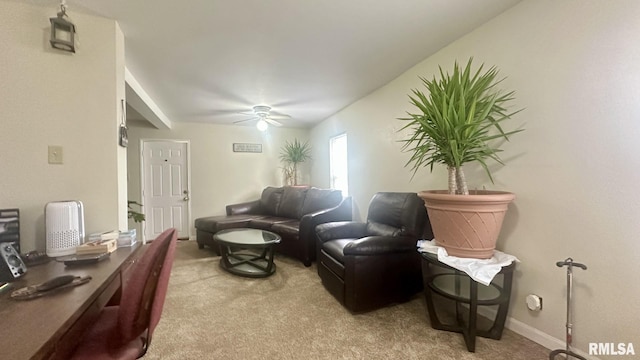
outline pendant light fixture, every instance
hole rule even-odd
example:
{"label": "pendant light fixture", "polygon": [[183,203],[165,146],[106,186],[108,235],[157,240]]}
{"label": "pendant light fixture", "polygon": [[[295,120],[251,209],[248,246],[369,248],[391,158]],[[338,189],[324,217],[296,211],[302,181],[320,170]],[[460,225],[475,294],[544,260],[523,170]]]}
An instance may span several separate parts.
{"label": "pendant light fixture", "polygon": [[51,26],[50,42],[52,47],[61,50],[75,53],[75,26],[68,18],[66,11],[67,8],[64,0],[62,0],[60,6],[60,10],[57,14],[57,17],[50,18]]}

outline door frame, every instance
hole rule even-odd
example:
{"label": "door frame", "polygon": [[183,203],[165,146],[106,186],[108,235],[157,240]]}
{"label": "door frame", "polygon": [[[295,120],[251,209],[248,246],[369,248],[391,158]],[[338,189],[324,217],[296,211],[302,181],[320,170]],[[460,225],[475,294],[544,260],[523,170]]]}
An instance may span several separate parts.
{"label": "door frame", "polygon": [[[190,199],[187,203],[187,231],[188,239],[191,240],[191,201],[192,197],[191,174],[191,159],[190,140],[165,139],[141,138],[139,146],[140,151],[139,155],[140,163],[140,196],[142,201],[144,201],[145,170],[145,166],[143,153],[145,143],[157,142],[174,143],[182,143],[186,144],[186,162],[187,170],[186,174],[187,178],[186,185],[187,185],[188,195]],[[145,237],[146,231],[146,220],[141,225],[142,232],[141,236],[142,244],[146,244],[147,240]],[[143,205],[142,210],[145,217],[147,216],[146,211]]]}

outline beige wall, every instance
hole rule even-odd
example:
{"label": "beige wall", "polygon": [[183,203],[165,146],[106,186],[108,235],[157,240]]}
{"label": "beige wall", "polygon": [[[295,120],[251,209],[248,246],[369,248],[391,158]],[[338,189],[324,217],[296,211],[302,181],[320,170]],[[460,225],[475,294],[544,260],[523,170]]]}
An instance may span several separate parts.
{"label": "beige wall", "polygon": [[[640,283],[634,280],[640,258],[638,180],[640,176],[640,101],[640,20],[640,2],[629,0],[624,1],[576,0],[550,1],[528,0],[438,52],[377,91],[353,104],[313,129],[311,136],[316,159],[326,159],[328,137],[346,131],[349,141],[350,187],[354,200],[365,217],[368,200],[378,190],[400,190],[413,191],[446,187],[444,168],[431,175],[426,168],[411,179],[410,169],[403,167],[409,154],[401,154],[396,131],[402,124],[394,118],[402,117],[411,108],[407,100],[409,90],[420,86],[419,76],[432,77],[440,64],[449,69],[455,59],[465,62],[471,55],[479,62],[497,66],[506,78],[502,88],[516,90],[516,106],[527,109],[513,118],[513,127],[524,125],[526,131],[516,136],[502,148],[506,167],[494,167],[495,184],[491,184],[478,166],[466,167],[471,187],[511,190],[518,196],[510,208],[498,247],[520,258],[515,280],[510,327],[525,332],[550,346],[563,347],[544,333],[564,341],[565,303],[565,270],[556,267],[555,262],[570,257],[589,266],[587,271],[576,270],[574,296],[574,345],[587,352],[589,342],[635,342],[636,354],[640,352],[640,309],[634,303],[640,296]],[[528,312],[523,298],[531,292],[544,298],[544,310],[539,313]],[[317,160],[311,178],[319,184],[328,184],[328,162]]]}
{"label": "beige wall", "polygon": [[[121,162],[126,153],[117,146],[118,99],[124,92],[123,70],[124,56],[123,36],[115,21],[71,12],[81,39],[77,53],[71,54],[52,49],[48,42],[49,30],[49,17],[55,16],[57,7],[38,7],[17,2],[0,1],[0,12],[3,16],[0,25],[0,142],[0,208],[19,208],[21,212],[21,242],[24,250],[45,249],[44,206],[51,201],[75,199],[83,201],[85,209],[85,224],[87,232],[104,231],[126,223],[126,203],[119,202],[119,179],[126,170]],[[50,165],[47,161],[48,144],[63,146],[64,165]]]}
{"label": "beige wall", "polygon": [[[140,139],[157,139],[186,140],[190,141],[191,179],[191,234],[195,235],[193,220],[203,216],[225,215],[225,205],[257,199],[266,186],[282,186],[282,178],[279,157],[282,146],[295,138],[305,142],[308,138],[308,129],[287,129],[270,127],[264,134],[252,126],[215,125],[192,123],[182,123],[174,121],[172,130],[160,130],[134,123],[130,123],[128,156],[129,172],[129,199],[140,201]],[[253,143],[262,144],[263,153],[232,153],[232,143]],[[300,168],[301,182],[310,185],[310,173],[308,169],[313,164],[313,159]]]}
{"label": "beige wall", "polygon": [[[400,152],[399,120],[409,108],[407,96],[411,88],[420,86],[418,75],[432,76],[440,63],[449,68],[455,58],[464,61],[471,55],[479,62],[498,66],[507,78],[503,87],[517,90],[517,105],[527,109],[513,119],[514,126],[524,124],[526,131],[504,146],[505,167],[495,167],[496,184],[491,184],[477,167],[467,167],[471,186],[512,190],[518,197],[508,213],[499,248],[520,258],[513,297],[510,326],[556,348],[553,338],[563,339],[565,312],[565,272],[553,264],[569,256],[590,266],[588,271],[576,271],[575,308],[575,346],[586,351],[588,342],[633,342],[640,349],[640,332],[636,324],[640,311],[632,302],[640,297],[640,285],[634,280],[640,251],[636,216],[640,211],[636,187],[640,176],[639,151],[640,46],[636,38],[640,31],[640,3],[633,0],[606,1],[602,0],[527,0],[437,53],[393,81],[323,122],[311,131],[314,160],[308,164],[305,182],[322,187],[329,186],[328,137],[344,132],[349,136],[350,182],[358,217],[364,218],[369,200],[376,191],[415,191],[446,186],[445,172],[440,168],[433,174],[421,170],[412,180],[409,169],[402,167],[409,156]],[[43,208],[48,201],[78,199],[84,202],[88,232],[123,227],[123,151],[127,152],[130,173],[128,199],[139,199],[139,138],[189,139],[191,144],[192,190],[192,218],[223,213],[225,204],[254,199],[265,186],[281,184],[278,153],[285,140],[308,139],[307,130],[272,129],[264,135],[251,127],[192,124],[177,124],[172,132],[130,126],[130,147],[126,151],[117,146],[123,53],[123,37],[115,21],[73,13],[82,40],[77,54],[54,52],[47,43],[50,18],[56,10],[0,0],[0,13],[7,14],[0,23],[0,188],[0,208],[20,207],[23,249],[44,248]],[[263,154],[242,154],[230,152],[233,142],[263,143]],[[527,311],[523,298],[530,292],[544,297],[544,310],[538,314]],[[59,145],[64,147],[64,165],[47,164],[47,145]]]}

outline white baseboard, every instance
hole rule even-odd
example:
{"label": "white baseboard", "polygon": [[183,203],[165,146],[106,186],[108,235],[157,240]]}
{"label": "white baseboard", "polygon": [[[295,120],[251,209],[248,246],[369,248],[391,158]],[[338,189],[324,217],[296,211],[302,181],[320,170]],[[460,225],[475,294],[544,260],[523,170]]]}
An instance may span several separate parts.
{"label": "white baseboard", "polygon": [[[533,327],[511,317],[507,317],[505,324],[505,327],[514,332],[551,350],[562,349],[566,349],[566,343],[562,340],[556,338]],[[496,310],[483,307],[478,307],[478,314],[491,319],[495,318]],[[601,360],[575,348],[571,348],[573,352],[590,360]]]}

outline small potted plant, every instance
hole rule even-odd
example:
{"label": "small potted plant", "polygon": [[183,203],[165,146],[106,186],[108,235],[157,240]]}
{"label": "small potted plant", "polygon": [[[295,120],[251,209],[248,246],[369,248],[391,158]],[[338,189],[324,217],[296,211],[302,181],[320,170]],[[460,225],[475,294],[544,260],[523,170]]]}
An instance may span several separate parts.
{"label": "small potted plant", "polygon": [[145,221],[145,215],[133,209],[132,205],[136,205],[137,206],[142,207],[142,204],[132,200],[128,200],[128,217],[129,219],[133,219],[134,222],[139,223]]}
{"label": "small potted plant", "polygon": [[307,142],[301,143],[297,138],[292,142],[287,141],[281,150],[280,160],[284,163],[283,172],[286,184],[296,186],[298,178],[298,165],[311,158],[311,147]]}
{"label": "small potted plant", "polygon": [[420,77],[428,93],[413,88],[410,103],[419,110],[414,113],[408,112],[409,117],[398,119],[407,122],[400,131],[409,131],[409,137],[403,140],[403,150],[412,154],[405,167],[411,165],[414,172],[423,167],[429,167],[432,172],[435,164],[444,164],[448,170],[448,190],[421,191],[417,194],[425,201],[436,243],[446,249],[449,255],[461,257],[482,258],[492,258],[495,244],[509,203],[516,197],[511,192],[481,190],[469,191],[463,169],[464,163],[477,162],[483,167],[492,183],[494,181],[486,161],[490,159],[502,164],[498,154],[501,150],[497,146],[500,140],[509,140],[509,136],[523,130],[503,131],[502,123],[520,110],[509,112],[505,107],[513,98],[514,91],[503,93],[496,87],[502,80],[496,80],[498,72],[494,66],[484,72],[482,64],[476,71],[472,71],[472,58],[463,69],[455,62],[452,74],[446,73],[440,67],[440,77],[430,80]]}

